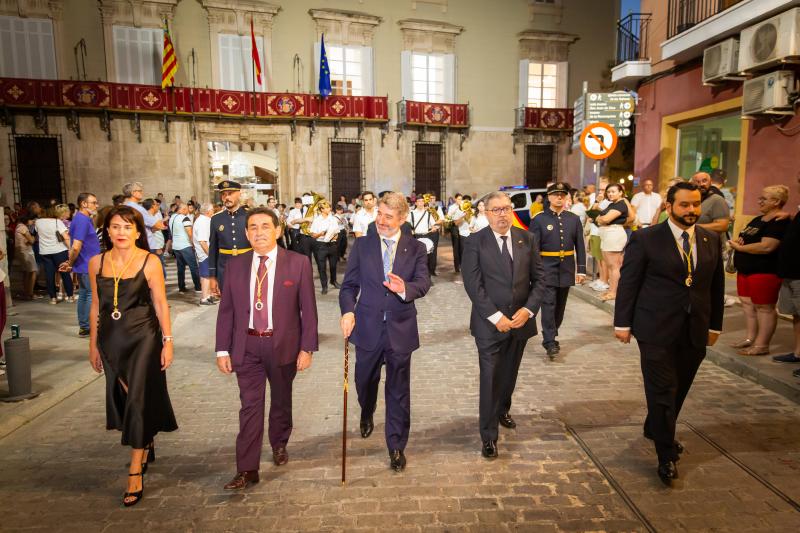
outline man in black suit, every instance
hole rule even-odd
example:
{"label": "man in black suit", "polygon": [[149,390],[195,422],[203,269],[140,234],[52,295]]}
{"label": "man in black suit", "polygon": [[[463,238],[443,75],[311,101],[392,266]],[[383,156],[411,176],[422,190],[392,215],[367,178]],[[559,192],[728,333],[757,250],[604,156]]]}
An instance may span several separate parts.
{"label": "man in black suit", "polygon": [[633,233],[625,253],[617,295],[614,320],[615,334],[622,343],[630,343],[631,334],[636,337],[639,347],[648,413],[644,426],[644,436],[654,441],[659,463],[657,473],[664,484],[670,486],[673,479],[679,476],[675,465],[684,447],[675,439],[676,423],[680,410],[706,352],[706,346],[711,346],[716,342],[722,327],[724,305],[724,276],[720,242],[717,234],[696,225],[701,209],[701,193],[694,184],[681,182],[670,188],[667,194],[666,207],[669,217],[668,221]]}
{"label": "man in black suit", "polygon": [[509,413],[521,359],[528,339],[537,334],[534,317],[541,305],[544,294],[544,272],[535,237],[532,233],[512,226],[512,202],[506,193],[494,192],[486,196],[485,203],[489,226],[475,233],[466,240],[461,266],[464,286],[472,303],[470,329],[478,348],[480,376],[479,422],[483,456],[490,459],[497,457],[498,423],[510,429],[517,425]]}

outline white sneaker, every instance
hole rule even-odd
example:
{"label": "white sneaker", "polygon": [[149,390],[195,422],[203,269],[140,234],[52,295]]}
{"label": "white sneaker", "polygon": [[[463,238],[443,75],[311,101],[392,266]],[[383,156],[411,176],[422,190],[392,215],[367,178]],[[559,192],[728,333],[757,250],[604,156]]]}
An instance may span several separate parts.
{"label": "white sneaker", "polygon": [[733,306],[737,304],[739,300],[735,297],[726,295],[724,301],[724,307],[729,307]]}
{"label": "white sneaker", "polygon": [[610,286],[608,284],[601,282],[600,281],[597,285],[592,287],[593,290],[599,292],[604,292],[608,290],[609,290]]}
{"label": "white sneaker", "polygon": [[49,303],[53,305],[57,304],[58,302],[59,301],[55,298],[51,298]]}

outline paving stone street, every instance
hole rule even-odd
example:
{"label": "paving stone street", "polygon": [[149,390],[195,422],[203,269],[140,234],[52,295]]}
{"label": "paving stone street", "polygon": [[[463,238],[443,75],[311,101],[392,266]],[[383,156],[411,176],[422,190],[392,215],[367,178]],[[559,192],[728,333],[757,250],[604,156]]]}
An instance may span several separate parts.
{"label": "paving stone street", "polygon": [[[637,347],[614,341],[609,314],[575,297],[571,298],[561,336],[562,353],[554,362],[546,359],[538,337],[528,342],[511,411],[518,424],[516,431],[501,428],[500,457],[492,463],[481,458],[478,431],[478,360],[474,343],[467,330],[470,302],[451,269],[444,269],[428,296],[418,302],[422,348],[412,356],[412,425],[405,473],[390,472],[383,436],[383,401],[381,392],[374,435],[364,441],[358,434],[358,407],[353,386],[349,398],[348,482],[340,484],[343,342],[338,329],[338,290],[318,298],[321,344],[311,369],[297,376],[294,393],[294,431],[288,447],[291,462],[279,468],[272,465],[268,443],[262,458],[261,482],[243,492],[229,493],[221,488],[235,473],[234,443],[238,425],[238,391],[235,378],[218,373],[212,352],[216,308],[175,305],[176,360],[167,377],[180,430],[156,437],[158,458],[146,474],[144,501],[129,510],[120,505],[129,450],[119,445],[119,433],[105,431],[104,380],[95,379],[0,440],[0,530],[8,531],[418,531],[800,531],[800,410],[796,403],[706,361],[701,368],[682,414],[678,434],[685,447],[675,488],[667,490],[655,476],[656,459],[652,444],[641,436],[641,426],[645,412]],[[88,370],[83,347],[74,337],[73,316],[63,316],[69,323],[60,359]],[[355,352],[351,350],[351,382]]]}

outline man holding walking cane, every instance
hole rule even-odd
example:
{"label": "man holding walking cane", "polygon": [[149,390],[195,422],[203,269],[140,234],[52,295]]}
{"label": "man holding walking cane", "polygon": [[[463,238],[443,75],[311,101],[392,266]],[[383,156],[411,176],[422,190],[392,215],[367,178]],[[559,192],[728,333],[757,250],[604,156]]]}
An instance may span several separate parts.
{"label": "man holding walking cane", "polygon": [[384,194],[379,202],[376,224],[377,231],[355,241],[349,257],[347,270],[340,289],[339,302],[342,315],[340,323],[343,335],[356,346],[355,382],[361,411],[360,428],[362,438],[368,438],[374,429],[373,416],[375,410],[382,365],[387,367],[385,390],[386,412],[386,439],[392,469],[400,473],[406,466],[404,452],[410,428],[410,371],[411,353],[419,347],[419,341],[414,300],[423,297],[430,287],[425,246],[410,236],[401,233],[400,227],[407,217],[409,207],[403,195],[393,192]]}

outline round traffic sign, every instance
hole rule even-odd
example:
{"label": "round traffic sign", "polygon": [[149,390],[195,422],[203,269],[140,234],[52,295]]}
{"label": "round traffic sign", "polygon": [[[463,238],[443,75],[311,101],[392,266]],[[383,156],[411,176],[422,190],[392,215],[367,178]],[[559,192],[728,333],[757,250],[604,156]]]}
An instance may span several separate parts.
{"label": "round traffic sign", "polygon": [[615,130],[610,124],[599,122],[588,125],[582,132],[580,138],[580,143],[581,149],[586,156],[590,158],[599,160],[607,158],[613,153],[617,145],[618,138]]}

